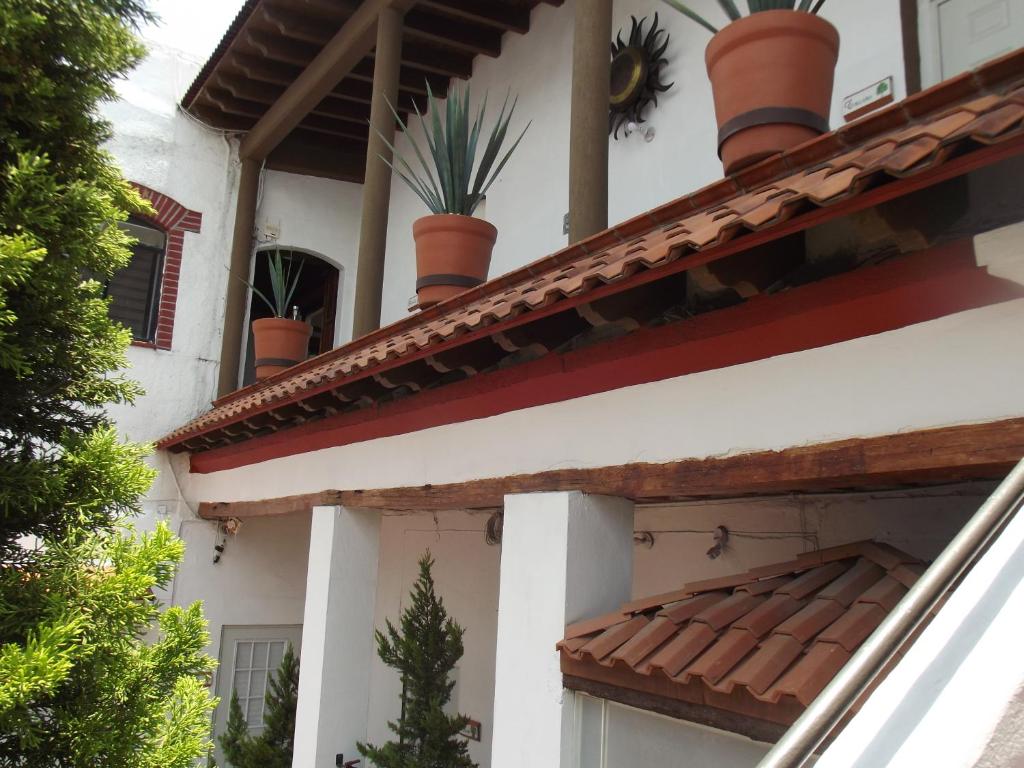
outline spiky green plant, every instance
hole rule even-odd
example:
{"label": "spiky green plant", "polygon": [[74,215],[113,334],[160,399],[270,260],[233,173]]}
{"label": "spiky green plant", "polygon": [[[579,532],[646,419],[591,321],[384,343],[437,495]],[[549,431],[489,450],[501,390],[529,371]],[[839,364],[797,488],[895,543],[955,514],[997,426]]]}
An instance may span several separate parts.
{"label": "spiky green plant", "polygon": [[[428,83],[430,126],[414,103],[414,109],[421,125],[433,166],[428,163],[417,142],[410,137],[410,141],[423,174],[416,171],[378,131],[393,153],[395,160],[382,159],[409,186],[434,214],[451,214],[472,215],[529,128],[529,123],[496,165],[517,101],[513,100],[510,108],[508,94],[496,122],[492,128],[478,164],[476,156],[487,106],[486,96],[472,123],[469,118],[469,104],[470,90],[468,85],[460,92],[453,88],[444,101],[434,96]],[[408,127],[391,104],[388,104],[395,118],[408,135]],[[446,119],[441,121],[442,111]]]}
{"label": "spiky green plant", "polygon": [[[280,251],[276,250],[268,254],[267,262],[270,275],[272,300],[248,281],[244,281],[250,287],[254,294],[262,300],[277,318],[287,318],[287,311],[298,284],[305,262],[303,258],[290,254],[286,258]],[[296,261],[298,261],[298,269],[293,271]]]}
{"label": "spiky green plant", "polygon": [[[826,0],[760,0],[748,0],[749,10],[751,14],[764,11],[775,10],[793,10],[817,14]],[[720,30],[714,26],[703,17],[678,0],[662,0],[668,5],[704,27],[714,34]],[[730,22],[740,19],[742,15],[734,0],[718,0],[719,5],[729,18]]]}

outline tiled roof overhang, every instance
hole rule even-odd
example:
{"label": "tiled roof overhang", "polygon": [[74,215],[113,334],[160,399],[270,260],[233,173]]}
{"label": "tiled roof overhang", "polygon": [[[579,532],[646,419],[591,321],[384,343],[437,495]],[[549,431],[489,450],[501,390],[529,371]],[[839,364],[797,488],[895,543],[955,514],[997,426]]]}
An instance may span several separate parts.
{"label": "tiled roof overhang", "polygon": [[493,364],[493,359],[463,361],[459,356],[481,339],[492,339],[497,347],[528,348],[530,340],[543,341],[543,319],[572,306],[585,316],[586,308],[641,284],[664,280],[677,273],[802,229],[842,213],[868,207],[1024,151],[1024,48],[696,192],[651,211],[454,298],[296,366],[271,379],[217,400],[212,410],[164,437],[157,446],[174,451],[202,451],[229,445],[320,418],[365,407],[383,399],[435,387]]}
{"label": "tiled roof overhang", "polygon": [[567,687],[587,690],[587,680],[600,684],[614,697],[616,689],[647,693],[655,700],[675,700],[696,707],[733,712],[763,722],[788,726],[806,708],[903,597],[925,568],[919,560],[886,544],[865,541],[804,554],[789,562],[752,569],[746,573],[688,584],[678,591],[628,603],[620,611],[569,626],[558,647]]}

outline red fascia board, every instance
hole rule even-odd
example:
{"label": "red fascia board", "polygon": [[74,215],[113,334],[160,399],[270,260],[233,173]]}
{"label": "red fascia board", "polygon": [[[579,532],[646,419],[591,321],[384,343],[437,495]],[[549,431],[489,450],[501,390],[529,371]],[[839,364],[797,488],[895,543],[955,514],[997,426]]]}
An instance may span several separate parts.
{"label": "red fascia board", "polygon": [[995,277],[975,265],[971,240],[963,240],[879,265],[833,277],[776,295],[758,297],[735,307],[709,313],[673,325],[645,329],[620,339],[562,355],[551,355],[505,370],[488,373],[396,401],[313,422],[270,435],[191,455],[191,471],[199,473],[222,471],[275,458],[466,421],[625,387],[736,365],[876,334],[965,310],[1023,297],[1024,287]]}
{"label": "red fascia board", "polygon": [[[1024,134],[1012,139],[971,152],[942,164],[803,214],[783,222],[686,256],[663,266],[641,272],[630,277],[520,314],[499,323],[481,328],[362,370],[345,378],[346,384],[390,370],[498,332],[524,325],[552,314],[576,307],[764,244],[835,218],[869,208],[1011,157],[1024,153]],[[342,382],[338,379],[333,379],[217,423],[158,443],[159,448],[168,449],[192,438],[338,387]],[[414,319],[400,322],[365,337],[358,349],[415,326]],[[296,370],[311,368],[309,361],[283,373],[268,384],[283,381]],[[217,401],[217,405],[230,403],[234,398],[230,396]],[[450,306],[454,308],[463,304],[456,298]]]}

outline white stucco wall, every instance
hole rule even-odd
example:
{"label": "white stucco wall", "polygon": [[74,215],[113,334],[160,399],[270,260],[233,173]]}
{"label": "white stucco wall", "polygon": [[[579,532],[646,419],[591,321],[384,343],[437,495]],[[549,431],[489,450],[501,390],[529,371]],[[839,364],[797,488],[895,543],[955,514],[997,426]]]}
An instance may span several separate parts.
{"label": "white stucco wall", "polygon": [[[169,600],[174,605],[187,605],[202,599],[211,635],[210,653],[216,657],[220,651],[221,628],[226,625],[299,625],[303,624],[311,512],[247,520],[237,534],[224,538],[216,521],[190,520],[181,525],[180,534],[186,546],[185,559],[175,580]],[[219,562],[214,563],[215,546],[223,542],[225,547]]]}
{"label": "white stucco wall", "polygon": [[[809,494],[640,506],[636,509],[635,530],[653,532],[654,547],[638,543],[634,558],[633,595],[635,599],[678,589],[688,581],[732,575],[759,566],[787,561],[804,552],[865,539],[881,540],[927,561],[935,557],[991,492],[991,483],[969,483],[934,488],[899,491],[832,494]],[[717,526],[725,526],[731,534],[723,554],[712,560],[706,554],[714,542],[712,536]]]}
{"label": "white stucco wall", "polygon": [[[410,590],[418,575],[418,559],[428,548],[436,561],[433,573],[437,590],[450,614],[465,630],[464,643],[465,653],[455,672],[456,685],[452,699],[452,709],[482,723],[482,741],[469,741],[470,757],[483,768],[490,766],[491,742],[493,727],[494,660],[497,624],[500,547],[486,545],[484,534],[488,513],[445,512],[437,514],[385,515],[381,524],[378,580],[374,627],[383,630],[387,619],[397,624],[402,611],[407,606]],[[393,737],[386,724],[399,716],[401,685],[397,674],[375,657],[371,673],[371,696],[369,702],[369,741],[379,744]]]}
{"label": "white stucco wall", "polygon": [[[490,272],[493,278],[558,250],[567,243],[561,227],[568,205],[568,169],[573,0],[567,0],[560,8],[540,4],[532,13],[530,32],[525,36],[506,33],[499,58],[477,57],[470,82],[475,102],[488,92],[492,118],[509,88],[520,99],[513,128],[534,122],[477,214],[495,224],[499,231]],[[654,11],[671,37],[664,80],[675,84],[647,114],[657,134],[650,144],[637,135],[609,142],[609,224],[617,223],[715,181],[723,174],[716,152],[716,122],[703,56],[710,34],[666,5],[648,0],[615,0],[612,31],[628,35],[631,17],[653,16]],[[905,96],[905,89],[899,4],[893,0],[826,3],[822,15],[838,27],[843,38],[835,79],[832,126],[842,125],[840,106],[842,98],[890,74],[894,77],[896,99]],[[386,324],[406,316],[409,298],[415,294],[415,265],[411,223],[428,211],[400,180],[395,180],[391,200],[382,320]],[[715,0],[697,0],[690,5],[710,19],[724,19]],[[398,151],[413,158],[405,134],[397,142]]]}
{"label": "white stucco wall", "polygon": [[767,751],[768,745],[734,734],[686,722],[581,694],[575,694],[576,722],[576,753],[568,768],[632,768],[637,765],[649,768],[752,768]]}
{"label": "white stucco wall", "polygon": [[[262,189],[256,216],[256,222],[262,247],[296,248],[310,251],[325,259],[340,270],[335,336],[336,347],[351,340],[353,308],[361,210],[362,185],[303,175],[267,170],[263,172]],[[267,239],[268,224],[279,233],[276,240]]]}
{"label": "white stucco wall", "polygon": [[1024,689],[1024,658],[1020,651],[1021,616],[1024,611],[1024,517],[1018,513],[964,578],[914,644],[823,755],[818,766],[833,768],[908,768],[935,765],[951,768],[1018,766],[1024,764],[1024,749],[1020,729],[1021,700]]}
{"label": "white stucco wall", "polygon": [[187,455],[176,456],[174,464],[185,495],[192,501],[252,500],[336,488],[382,488],[446,483],[569,467],[598,467],[634,462],[665,462],[686,458],[704,458],[936,427],[1017,417],[1024,413],[1024,392],[1008,383],[1024,378],[1024,355],[1010,353],[1022,349],[1019,329],[1024,321],[1024,300],[1015,300],[856,340],[722,369],[689,375],[480,419],[262,462],[233,470],[204,474],[189,474]]}
{"label": "white stucco wall", "polygon": [[[203,215],[201,233],[185,232],[172,344],[170,351],[134,346],[129,349],[130,375],[141,383],[147,393],[133,406],[114,406],[109,409],[121,432],[135,441],[153,441],[208,408],[215,395],[230,242],[237,189],[237,164],[234,149],[222,135],[197,124],[178,109],[177,102],[201,64],[172,49],[149,42],[149,55],[127,80],[118,84],[119,101],[104,106],[103,113],[114,125],[114,136],[107,146],[127,178],[171,197],[182,205]],[[175,527],[190,514],[179,506],[179,492],[163,455],[155,455],[150,462],[161,472],[145,501],[140,527],[149,527],[158,519],[166,519]]]}

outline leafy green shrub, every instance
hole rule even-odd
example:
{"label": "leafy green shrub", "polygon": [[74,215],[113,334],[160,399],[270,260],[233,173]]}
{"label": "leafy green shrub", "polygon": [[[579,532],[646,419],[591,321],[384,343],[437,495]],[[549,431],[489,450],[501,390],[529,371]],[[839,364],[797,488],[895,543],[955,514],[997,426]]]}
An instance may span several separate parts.
{"label": "leafy green shrub", "polygon": [[137,385],[113,371],[124,367],[130,331],[110,320],[101,284],[130,261],[129,239],[116,224],[131,214],[149,210],[101,147],[111,134],[96,108],[114,96],[114,84],[143,56],[132,30],[150,17],[139,0],[0,0],[0,523],[0,766],[27,767],[103,766],[107,768],[186,768],[207,751],[211,700],[204,683],[214,664],[202,651],[208,640],[200,607],[161,609],[152,592],[168,585],[183,548],[164,526],[148,536],[125,535],[126,519],[136,513],[153,476],[142,460],[148,448],[120,441],[103,408],[110,403],[129,402],[140,393]]}

